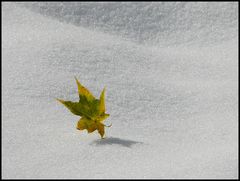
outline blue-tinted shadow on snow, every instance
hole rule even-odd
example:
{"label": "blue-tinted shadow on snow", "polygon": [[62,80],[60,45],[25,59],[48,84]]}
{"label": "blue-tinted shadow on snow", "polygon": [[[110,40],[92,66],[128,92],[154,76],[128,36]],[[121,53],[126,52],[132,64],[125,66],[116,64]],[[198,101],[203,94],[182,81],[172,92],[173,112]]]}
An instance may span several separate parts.
{"label": "blue-tinted shadow on snow", "polygon": [[125,147],[131,148],[133,145],[137,144],[141,144],[144,142],[141,142],[130,140],[118,138],[112,137],[108,137],[103,139],[93,141],[92,144],[96,145],[97,146],[112,145],[119,145]]}

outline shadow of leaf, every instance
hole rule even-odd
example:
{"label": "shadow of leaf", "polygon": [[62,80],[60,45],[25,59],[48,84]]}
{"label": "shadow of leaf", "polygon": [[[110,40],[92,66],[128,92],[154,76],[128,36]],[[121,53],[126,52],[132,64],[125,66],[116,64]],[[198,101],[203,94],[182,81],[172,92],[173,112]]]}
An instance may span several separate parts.
{"label": "shadow of leaf", "polygon": [[135,144],[141,144],[144,142],[139,142],[131,140],[122,139],[113,137],[108,137],[110,138],[105,138],[100,140],[96,140],[91,143],[98,146],[109,145],[118,145],[130,148],[132,146]]}

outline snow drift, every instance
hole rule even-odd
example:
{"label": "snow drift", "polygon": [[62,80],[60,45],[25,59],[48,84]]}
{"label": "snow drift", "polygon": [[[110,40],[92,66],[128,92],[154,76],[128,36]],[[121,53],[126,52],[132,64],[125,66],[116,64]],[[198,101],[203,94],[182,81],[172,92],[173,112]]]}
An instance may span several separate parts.
{"label": "snow drift", "polygon": [[[82,3],[7,3],[2,3],[2,72],[2,132],[2,164],[3,178],[238,178],[238,144],[238,87],[238,33],[237,3]],[[106,130],[106,140],[100,140],[97,134],[88,135],[75,129],[78,117],[72,115],[62,106],[56,102],[55,98],[77,100],[77,89],[74,79],[74,75],[96,95],[106,86],[106,107],[110,117],[105,121],[114,124],[111,128]]]}

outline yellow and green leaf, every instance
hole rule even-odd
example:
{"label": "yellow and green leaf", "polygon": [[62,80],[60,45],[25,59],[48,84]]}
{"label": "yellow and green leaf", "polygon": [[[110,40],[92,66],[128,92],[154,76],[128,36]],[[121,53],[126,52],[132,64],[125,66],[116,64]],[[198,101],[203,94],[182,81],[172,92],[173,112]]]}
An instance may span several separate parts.
{"label": "yellow and green leaf", "polygon": [[93,131],[98,130],[98,132],[101,136],[102,139],[105,133],[104,129],[105,125],[101,123],[110,115],[105,113],[105,87],[100,95],[100,99],[96,99],[88,89],[81,85],[81,84],[75,76],[75,78],[78,88],[79,98],[79,102],[65,101],[61,99],[56,99],[66,107],[74,114],[81,117],[77,124],[77,129],[81,130],[85,130],[85,129],[90,133],[95,132]]}

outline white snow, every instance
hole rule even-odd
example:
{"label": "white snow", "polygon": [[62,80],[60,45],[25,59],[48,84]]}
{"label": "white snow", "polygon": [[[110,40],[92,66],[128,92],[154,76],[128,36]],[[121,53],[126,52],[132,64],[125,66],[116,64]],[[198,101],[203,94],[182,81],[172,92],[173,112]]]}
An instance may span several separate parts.
{"label": "white snow", "polygon": [[[31,3],[21,3],[3,2],[2,7],[2,168],[3,178],[238,178],[238,172],[238,15],[238,4],[222,2],[212,3],[132,3]],[[74,76],[78,77],[81,83],[98,97],[102,89],[106,85],[106,107],[110,116],[105,123],[114,125],[110,128],[106,128],[106,138],[102,141],[97,133],[88,134],[75,128],[79,117],[73,115],[62,105],[56,102],[55,98],[77,101],[78,97]],[[80,14],[72,13],[74,9],[81,9]],[[61,11],[52,11],[59,7]]]}

